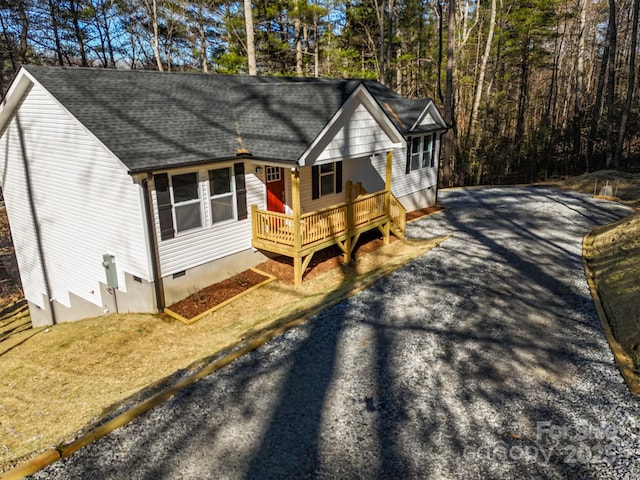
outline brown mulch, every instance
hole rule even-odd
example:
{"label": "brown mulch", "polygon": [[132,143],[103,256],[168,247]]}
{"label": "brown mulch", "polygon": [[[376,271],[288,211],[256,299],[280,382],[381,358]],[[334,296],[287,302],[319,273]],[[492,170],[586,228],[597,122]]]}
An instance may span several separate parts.
{"label": "brown mulch", "polygon": [[425,215],[431,214],[442,210],[442,207],[438,206],[431,206],[433,207],[428,207],[421,209],[413,211],[407,213],[406,217],[407,221],[411,221],[416,219]]}
{"label": "brown mulch", "polygon": [[[172,311],[188,319],[192,318],[241,293],[265,280],[267,278],[251,270],[247,270],[230,278],[207,287],[168,307]],[[303,280],[307,280],[344,265],[344,259],[342,251],[336,246],[332,246],[315,253],[304,275]],[[257,269],[275,277],[283,283],[289,285],[294,285],[293,266],[293,259],[285,256],[279,256],[270,259],[257,266]],[[383,246],[383,237],[377,229],[362,234],[353,253],[354,258],[374,251]],[[407,222],[441,210],[441,207],[428,207],[407,213]],[[398,239],[391,234],[390,239],[391,243]]]}
{"label": "brown mulch", "polygon": [[168,307],[172,311],[187,319],[190,319],[212,308],[262,282],[269,278],[250,269],[222,281],[211,285]]}

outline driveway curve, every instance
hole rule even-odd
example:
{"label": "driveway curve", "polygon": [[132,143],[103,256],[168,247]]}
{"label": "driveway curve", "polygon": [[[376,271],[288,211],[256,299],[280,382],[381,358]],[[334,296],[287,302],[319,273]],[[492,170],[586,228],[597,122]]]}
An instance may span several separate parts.
{"label": "driveway curve", "polygon": [[315,478],[337,479],[578,478],[640,478],[640,404],[623,383],[600,327],[581,264],[581,239],[592,226],[608,223],[628,214],[628,208],[579,194],[544,188],[490,188],[442,190],[439,201],[448,209],[409,224],[408,237],[421,238],[453,233],[452,238],[360,294],[322,312],[307,322],[199,382],[127,426],[36,474],[34,478],[151,479],[213,478],[220,479]]}

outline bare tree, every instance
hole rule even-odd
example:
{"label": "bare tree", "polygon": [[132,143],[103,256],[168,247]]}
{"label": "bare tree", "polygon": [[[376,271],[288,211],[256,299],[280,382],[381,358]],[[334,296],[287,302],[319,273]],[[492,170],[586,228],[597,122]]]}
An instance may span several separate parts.
{"label": "bare tree", "polygon": [[607,110],[606,141],[607,141],[606,154],[606,167],[609,168],[616,165],[614,164],[615,148],[615,139],[613,129],[615,114],[615,100],[616,78],[616,64],[615,64],[617,45],[617,38],[616,7],[615,0],[609,0],[609,27],[610,32],[609,37],[609,54],[610,58],[607,83],[607,94],[606,98]]}
{"label": "bare tree", "polygon": [[456,135],[455,118],[454,83],[454,56],[455,46],[456,4],[456,0],[449,0],[448,25],[446,79],[444,110],[445,121],[450,129],[444,137],[444,148],[443,177],[442,182],[443,186],[448,187],[451,185],[451,171],[455,166],[455,139]]}
{"label": "bare tree", "polygon": [[[486,71],[486,67],[491,53],[493,39],[496,20],[497,0],[491,0],[491,8],[488,32],[483,55],[481,61],[471,114],[470,114],[469,137],[473,143],[470,153],[470,160],[473,165],[480,142],[482,132],[477,132],[477,119],[482,93]],[[478,166],[477,177],[476,183],[480,183],[483,165],[481,160]]]}
{"label": "bare tree", "polygon": [[[580,156],[581,148],[581,139],[582,119],[583,115],[582,108],[582,102],[584,83],[585,38],[586,17],[588,1],[584,0],[580,0],[580,19],[578,33],[578,52],[576,72],[575,102],[573,128],[573,151],[576,158]],[[588,170],[588,162],[585,169]]]}
{"label": "bare tree", "polygon": [[160,41],[159,23],[158,4],[158,0],[143,0],[145,6],[148,14],[152,29],[152,47],[157,68],[161,71],[165,71],[160,53],[160,49],[159,45]]}
{"label": "bare tree", "polygon": [[640,0],[634,0],[633,4],[632,21],[631,46],[629,56],[629,74],[626,98],[622,114],[619,133],[613,163],[616,167],[620,165],[623,146],[627,132],[628,121],[631,110],[633,99],[633,93],[636,86],[635,81],[636,69],[635,65],[637,46],[638,28]]}
{"label": "bare tree", "polygon": [[250,75],[257,75],[256,55],[255,50],[254,30],[251,0],[244,0],[244,11],[247,45],[248,67]]}

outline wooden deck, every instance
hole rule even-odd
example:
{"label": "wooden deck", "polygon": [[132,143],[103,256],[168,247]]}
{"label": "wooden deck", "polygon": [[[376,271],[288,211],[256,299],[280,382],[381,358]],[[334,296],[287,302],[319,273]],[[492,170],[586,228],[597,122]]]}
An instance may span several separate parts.
{"label": "wooden deck", "polygon": [[335,244],[339,246],[344,253],[346,262],[350,261],[353,249],[359,237],[363,232],[377,228],[381,230],[387,243],[390,232],[403,239],[406,223],[406,211],[397,199],[387,190],[361,195],[352,200],[348,194],[347,201],[328,208],[303,214],[297,218],[291,215],[261,210],[252,205],[253,244],[255,248],[294,258],[295,284],[301,284],[303,273],[315,252]]}

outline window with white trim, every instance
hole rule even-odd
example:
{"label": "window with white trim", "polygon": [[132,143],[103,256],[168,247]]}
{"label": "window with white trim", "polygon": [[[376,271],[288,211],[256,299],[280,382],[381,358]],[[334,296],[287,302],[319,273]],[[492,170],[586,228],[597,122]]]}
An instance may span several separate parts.
{"label": "window with white trim", "polygon": [[231,167],[227,167],[209,170],[210,191],[212,223],[215,224],[235,219],[235,207],[234,188],[233,173]]}
{"label": "window with white trim", "polygon": [[407,168],[406,169],[407,173],[424,168],[431,168],[435,166],[435,143],[433,134],[422,136],[411,137],[408,142]]}
{"label": "window with white trim", "polygon": [[200,191],[197,172],[183,174],[171,176],[171,187],[176,232],[178,233],[203,227]]}

